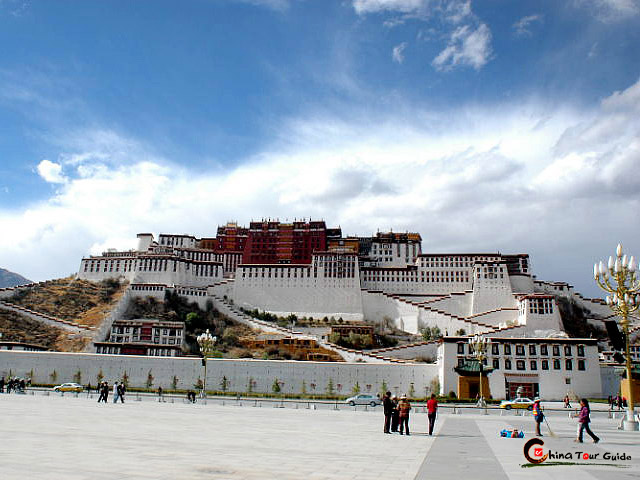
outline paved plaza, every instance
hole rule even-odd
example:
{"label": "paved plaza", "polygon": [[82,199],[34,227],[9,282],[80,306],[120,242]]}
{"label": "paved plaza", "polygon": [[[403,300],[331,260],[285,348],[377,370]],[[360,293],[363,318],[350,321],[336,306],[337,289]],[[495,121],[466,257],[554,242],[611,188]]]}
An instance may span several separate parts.
{"label": "paved plaza", "polygon": [[[292,403],[283,408],[267,402],[212,401],[187,404],[181,399],[160,403],[148,397],[138,401],[131,395],[125,404],[97,404],[95,396],[80,395],[46,396],[40,392],[34,395],[0,395],[2,446],[0,450],[0,478],[5,479],[208,479],[425,479],[429,478],[474,479],[540,478],[633,479],[640,477],[640,434],[616,430],[617,421],[600,412],[594,414],[593,429],[603,440],[597,446],[586,440],[582,445],[574,444],[576,422],[564,412],[548,412],[549,420],[557,438],[544,435],[544,448],[563,453],[579,451],[601,455],[594,461],[572,460],[580,465],[552,465],[550,460],[540,466],[524,468],[523,444],[532,437],[534,425],[530,416],[516,416],[513,412],[482,415],[466,410],[461,414],[453,414],[451,409],[439,415],[434,437],[425,435],[427,416],[420,411],[411,417],[412,436],[383,435],[381,407],[354,410],[343,405],[338,411],[326,405],[315,409]],[[515,427],[525,431],[526,439],[500,439],[498,431]],[[600,459],[606,452],[631,454],[632,460],[613,462]]]}

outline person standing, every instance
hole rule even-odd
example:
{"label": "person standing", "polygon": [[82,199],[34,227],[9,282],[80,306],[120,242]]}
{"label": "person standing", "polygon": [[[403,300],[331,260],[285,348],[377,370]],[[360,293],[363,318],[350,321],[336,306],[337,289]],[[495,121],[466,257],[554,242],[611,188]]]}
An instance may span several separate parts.
{"label": "person standing", "polygon": [[564,408],[572,408],[570,403],[570,399],[568,393],[564,398]]}
{"label": "person standing", "polygon": [[434,427],[437,413],[438,403],[437,405],[436,395],[432,393],[430,398],[427,402],[428,419],[429,425],[429,429],[428,433],[431,437]]}
{"label": "person standing", "polygon": [[107,381],[104,381],[104,382],[102,386],[102,394],[101,394],[103,402],[106,403],[107,403],[109,394],[109,386]]}
{"label": "person standing", "polygon": [[126,388],[124,383],[122,381],[118,386],[118,395],[121,402],[122,403],[124,403],[124,396],[126,392]]}
{"label": "person standing", "polygon": [[163,400],[163,396],[162,398],[163,392],[163,390],[161,386],[159,386],[157,391],[158,395],[158,402],[162,402]]}
{"label": "person standing", "polygon": [[589,426],[590,420],[590,410],[587,398],[580,399],[581,408],[578,420],[579,424],[578,435],[576,442],[583,443],[583,432],[585,431],[593,438],[593,442],[597,444],[600,440],[591,430]]}
{"label": "person standing", "polygon": [[396,433],[398,432],[399,422],[398,398],[394,395],[392,398],[392,403],[393,405],[391,419],[391,432]]}
{"label": "person standing", "polygon": [[410,435],[409,426],[409,414],[411,407],[406,395],[403,394],[398,405],[400,426],[400,435],[403,435],[404,430],[406,430],[406,435],[408,436]]}
{"label": "person standing", "polygon": [[391,394],[388,390],[383,397],[383,411],[385,419],[384,422],[384,434],[390,434],[390,427],[392,415],[393,403],[391,398]]}
{"label": "person standing", "polygon": [[536,425],[536,436],[542,436],[540,427],[544,419],[544,415],[540,403],[540,398],[535,398],[534,401],[532,411]]}
{"label": "person standing", "polygon": [[117,403],[119,396],[119,383],[116,381],[113,386],[113,393],[114,397],[113,399],[113,403]]}

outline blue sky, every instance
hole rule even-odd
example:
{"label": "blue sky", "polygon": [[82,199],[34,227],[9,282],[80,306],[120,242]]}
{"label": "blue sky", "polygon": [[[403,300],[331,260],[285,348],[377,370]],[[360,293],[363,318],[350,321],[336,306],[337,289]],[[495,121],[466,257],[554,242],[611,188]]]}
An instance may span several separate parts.
{"label": "blue sky", "polygon": [[509,1],[505,0],[326,0],[52,1],[0,0],[0,230],[0,265],[39,280],[75,271],[82,255],[109,247],[130,248],[138,231],[188,232],[210,237],[219,222],[267,217],[320,217],[350,233],[366,234],[380,229],[417,230],[423,234],[425,251],[479,251],[530,252],[536,273],[544,279],[569,281],[588,294],[596,293],[588,276],[593,260],[609,254],[619,240],[640,256],[638,217],[640,198],[640,0]]}

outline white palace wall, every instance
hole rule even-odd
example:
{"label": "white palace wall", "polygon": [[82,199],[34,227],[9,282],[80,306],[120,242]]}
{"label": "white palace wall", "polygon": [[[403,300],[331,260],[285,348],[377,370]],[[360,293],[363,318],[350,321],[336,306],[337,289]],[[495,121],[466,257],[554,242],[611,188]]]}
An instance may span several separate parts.
{"label": "white palace wall", "polygon": [[[399,394],[409,392],[412,383],[416,393],[424,392],[438,372],[438,366],[434,364],[385,364],[244,360],[209,359],[207,369],[207,386],[212,390],[219,390],[223,376],[227,378],[229,392],[247,392],[249,381],[253,382],[253,392],[271,393],[274,380],[279,380],[283,393],[301,393],[303,380],[308,394],[325,393],[330,379],[337,394],[349,395],[354,385],[358,383],[362,392],[379,393],[384,381],[389,390]],[[172,389],[172,379],[176,376],[178,389],[192,389],[204,372],[200,358],[160,357],[43,352],[0,351],[0,375],[29,376],[33,370],[33,383],[52,384],[51,375],[56,372],[56,384],[73,381],[77,372],[81,371],[81,383],[96,385],[99,372],[111,383],[121,380],[126,371],[130,387],[145,387],[149,373],[154,377],[153,388]]]}

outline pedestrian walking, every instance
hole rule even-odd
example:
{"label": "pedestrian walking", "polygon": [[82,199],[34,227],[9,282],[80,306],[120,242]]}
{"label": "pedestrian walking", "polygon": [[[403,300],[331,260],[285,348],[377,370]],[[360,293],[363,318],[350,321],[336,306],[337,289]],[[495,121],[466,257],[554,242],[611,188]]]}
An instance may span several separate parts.
{"label": "pedestrian walking", "polygon": [[427,401],[428,421],[429,427],[428,434],[431,436],[433,433],[437,412],[438,406],[435,394],[431,394],[431,398]]}
{"label": "pedestrian walking", "polygon": [[159,386],[157,390],[158,396],[158,401],[161,402],[163,401],[163,396],[162,398],[163,392],[163,390],[161,386]]}
{"label": "pedestrian walking", "polygon": [[618,409],[618,411],[620,411],[622,410],[623,402],[622,396],[618,394],[616,397],[616,402]]}
{"label": "pedestrian walking", "polygon": [[536,436],[542,436],[540,428],[541,424],[544,420],[544,415],[540,403],[540,398],[535,398],[532,410],[532,412],[536,425]]}
{"label": "pedestrian walking", "polygon": [[600,440],[591,430],[589,426],[590,420],[590,409],[588,401],[586,398],[580,400],[581,409],[579,414],[578,423],[579,421],[578,430],[578,436],[575,442],[583,443],[583,432],[585,431],[593,438],[593,442],[597,444]]}
{"label": "pedestrian walking", "polygon": [[399,402],[397,396],[394,395],[392,398],[392,403],[393,405],[391,419],[391,432],[396,433],[398,432],[399,422],[399,413],[398,406]]}
{"label": "pedestrian walking", "polygon": [[403,394],[398,405],[400,426],[400,435],[403,435],[403,433],[406,429],[406,435],[408,436],[410,435],[409,426],[409,413],[411,409],[411,406],[405,394]]}
{"label": "pedestrian walking", "polygon": [[388,390],[383,397],[383,411],[385,419],[384,422],[384,434],[390,434],[390,427],[393,407],[393,403],[391,398],[391,394]]}
{"label": "pedestrian walking", "polygon": [[572,408],[570,402],[570,398],[568,394],[564,396],[564,408]]}
{"label": "pedestrian walking", "polygon": [[119,383],[116,381],[113,386],[113,396],[114,394],[113,402],[114,404],[117,403],[119,396]]}
{"label": "pedestrian walking", "polygon": [[117,388],[119,398],[122,404],[123,402],[124,404],[124,397],[126,392],[126,388],[123,382],[121,382],[118,386],[118,390]]}

